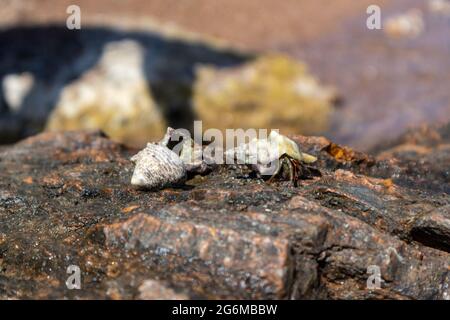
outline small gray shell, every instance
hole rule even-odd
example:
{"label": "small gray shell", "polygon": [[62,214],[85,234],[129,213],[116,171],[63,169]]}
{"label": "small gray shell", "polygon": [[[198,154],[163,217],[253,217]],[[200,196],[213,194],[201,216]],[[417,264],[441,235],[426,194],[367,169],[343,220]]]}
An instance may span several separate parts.
{"label": "small gray shell", "polygon": [[166,147],[158,144],[149,143],[145,148],[131,158],[131,161],[136,164],[131,181],[131,184],[138,187],[149,189],[161,189],[173,185],[184,183],[187,175],[185,165],[178,155]]}

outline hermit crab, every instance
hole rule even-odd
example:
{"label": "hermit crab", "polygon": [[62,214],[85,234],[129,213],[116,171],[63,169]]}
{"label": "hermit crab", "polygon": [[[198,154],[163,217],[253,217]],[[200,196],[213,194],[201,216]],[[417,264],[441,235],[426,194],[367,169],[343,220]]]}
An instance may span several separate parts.
{"label": "hermit crab", "polygon": [[182,130],[176,130],[169,127],[163,139],[157,143],[150,143],[141,151],[130,159],[136,164],[130,184],[147,189],[159,189],[183,183],[192,176],[199,174],[205,174],[222,164],[243,164],[248,166],[263,178],[267,178],[269,182],[279,179],[292,181],[295,187],[300,179],[320,175],[320,171],[308,165],[318,160],[314,156],[301,152],[297,144],[292,140],[272,130],[267,139],[253,139],[248,143],[239,145],[224,152],[219,161],[208,154],[202,146],[190,138],[189,132]]}
{"label": "hermit crab", "polygon": [[301,152],[298,146],[294,141],[275,131],[271,131],[267,139],[254,139],[247,143],[225,152],[225,157],[236,159],[238,163],[242,163],[248,165],[262,177],[268,178],[268,182],[272,182],[279,178],[291,181],[296,186],[301,178],[308,178],[314,176],[320,176],[320,171],[308,165],[318,160],[314,156]]}

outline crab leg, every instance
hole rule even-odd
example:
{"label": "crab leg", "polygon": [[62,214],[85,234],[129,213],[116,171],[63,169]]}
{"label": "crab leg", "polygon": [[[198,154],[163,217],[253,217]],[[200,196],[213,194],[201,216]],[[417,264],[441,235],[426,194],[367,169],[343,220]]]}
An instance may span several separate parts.
{"label": "crab leg", "polygon": [[272,183],[276,176],[280,173],[282,166],[282,160],[280,160],[282,159],[278,160],[277,167],[275,171],[272,175],[267,182],[270,183]]}

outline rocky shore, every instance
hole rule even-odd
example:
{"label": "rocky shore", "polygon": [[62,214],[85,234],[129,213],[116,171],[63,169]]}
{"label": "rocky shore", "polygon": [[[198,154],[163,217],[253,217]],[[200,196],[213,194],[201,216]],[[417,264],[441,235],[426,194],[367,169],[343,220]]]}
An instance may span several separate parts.
{"label": "rocky shore", "polygon": [[[323,176],[301,181],[297,188],[288,182],[267,183],[253,176],[248,169],[238,166],[223,166],[205,176],[197,176],[182,187],[165,189],[157,192],[140,191],[129,185],[133,167],[129,159],[136,152],[108,139],[99,132],[44,133],[0,150],[0,299],[89,298],[128,299],[168,298],[295,299],[313,298],[326,299],[450,299],[450,124],[437,128],[424,128],[412,131],[389,145],[380,146],[372,156],[335,144],[322,137],[292,136],[302,150],[318,157],[317,167]],[[81,272],[81,290],[69,290],[66,285],[69,265],[78,266]],[[368,286],[374,265],[381,277],[379,289]]]}

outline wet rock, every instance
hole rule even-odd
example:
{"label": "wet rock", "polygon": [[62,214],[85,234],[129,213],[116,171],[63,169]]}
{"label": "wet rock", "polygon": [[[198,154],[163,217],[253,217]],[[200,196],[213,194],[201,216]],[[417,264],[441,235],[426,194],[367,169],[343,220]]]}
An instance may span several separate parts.
{"label": "wet rock", "polygon": [[414,220],[411,232],[413,238],[432,247],[440,248],[450,252],[450,206],[444,206],[422,215],[418,217]]}
{"label": "wet rock", "polygon": [[[293,136],[301,149],[317,157],[315,165],[322,175],[301,181],[298,187],[286,182],[268,183],[247,174],[239,166],[217,168],[207,175],[194,177],[183,186],[151,192],[135,189],[129,184],[134,166],[129,159],[136,152],[112,141],[99,132],[43,133],[0,150],[0,298],[62,298],[151,299],[155,298],[276,299],[299,298],[366,299],[449,299],[450,295],[448,206],[450,202],[446,189],[436,189],[420,166],[439,172],[449,165],[444,161],[423,162],[420,154],[394,158],[365,155],[342,145],[343,153],[329,151],[330,140],[317,137]],[[81,290],[70,290],[66,285],[70,265],[80,267]],[[440,134],[432,148],[439,150],[450,138],[445,129],[436,129]],[[418,168],[411,172],[411,160]],[[421,183],[412,183],[420,178]]]}
{"label": "wet rock", "polygon": [[389,166],[379,165],[373,166],[378,175],[382,175],[386,177],[392,177],[398,184],[419,189],[430,189],[450,194],[450,155],[450,122],[442,125],[426,126],[411,129],[401,136],[393,141],[387,142],[374,148],[372,152],[378,154],[379,163],[390,164]]}
{"label": "wet rock", "polygon": [[152,280],[145,280],[139,288],[140,296],[139,294],[139,299],[146,300],[187,300],[188,296],[184,294],[176,293],[173,289],[169,288],[163,284],[158,281]]}
{"label": "wet rock", "polygon": [[[309,201],[297,199],[294,211],[305,214],[305,210],[320,213],[320,220],[318,216],[306,220],[315,225],[318,221],[326,221],[327,231],[321,235],[320,245],[313,246],[309,253],[315,255],[321,275],[320,285],[318,286],[328,298],[341,299],[370,299],[374,298],[407,299],[413,298],[432,299],[444,299],[448,297],[449,293],[445,283],[449,277],[447,268],[448,264],[448,254],[442,254],[426,248],[418,248],[408,244],[388,234],[380,232],[368,224],[357,218],[350,218],[339,211],[331,211],[324,209]],[[370,265],[380,269],[381,285],[379,289],[370,289],[368,285]],[[431,284],[424,284],[425,279],[438,282]]]}
{"label": "wet rock", "polygon": [[[126,221],[104,227],[105,241],[107,247],[119,247],[126,251],[131,250],[139,250],[142,259],[153,259],[158,257],[161,263],[170,261],[173,255],[178,256],[183,263],[185,272],[189,273],[189,269],[193,273],[198,269],[203,268],[207,271],[204,276],[214,277],[214,281],[219,281],[229,285],[228,291],[230,296],[233,290],[242,291],[242,295],[248,295],[255,298],[262,297],[282,298],[286,293],[287,280],[292,273],[288,240],[259,235],[253,232],[241,233],[234,229],[230,228],[214,226],[207,223],[198,223],[186,221],[177,221],[177,213],[192,215],[192,211],[182,207],[175,207],[166,213],[167,217],[161,219],[146,215],[138,214]],[[179,267],[177,263],[173,265],[168,263],[166,268]]]}

